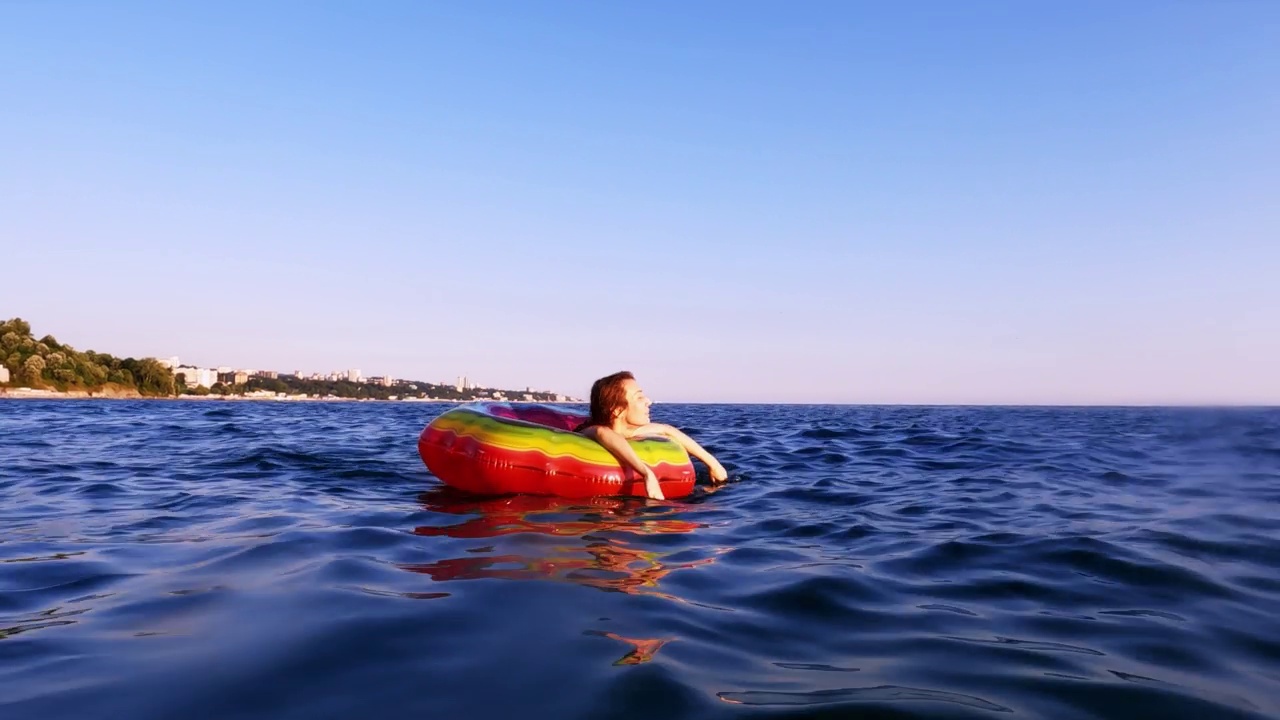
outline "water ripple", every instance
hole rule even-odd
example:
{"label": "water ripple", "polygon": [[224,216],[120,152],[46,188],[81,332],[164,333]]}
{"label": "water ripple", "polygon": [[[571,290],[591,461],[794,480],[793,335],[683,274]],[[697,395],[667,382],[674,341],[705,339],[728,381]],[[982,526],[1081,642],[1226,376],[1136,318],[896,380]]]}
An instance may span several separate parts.
{"label": "water ripple", "polygon": [[882,703],[887,704],[920,701],[949,703],[977,709],[999,712],[1012,712],[1011,709],[978,697],[943,691],[887,685],[870,687],[845,688],[794,693],[757,691],[739,692],[722,692],[717,695],[726,702],[749,705],[824,705],[844,703]]}
{"label": "water ripple", "polygon": [[336,718],[354,715],[737,718],[891,717],[1262,718],[1280,715],[1280,411],[1107,408],[932,408],[788,406],[655,406],[655,416],[685,428],[723,461],[733,482],[700,490],[685,501],[465,496],[441,487],[416,457],[416,433],[444,406],[388,403],[114,402],[0,401],[0,657],[0,716],[7,718]]}

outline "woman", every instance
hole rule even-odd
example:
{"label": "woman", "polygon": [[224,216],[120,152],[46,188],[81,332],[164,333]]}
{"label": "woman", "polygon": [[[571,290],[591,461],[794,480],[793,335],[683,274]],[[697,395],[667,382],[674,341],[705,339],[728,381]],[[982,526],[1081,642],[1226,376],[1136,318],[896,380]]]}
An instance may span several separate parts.
{"label": "woman", "polygon": [[653,470],[643,463],[626,441],[631,437],[661,435],[678,443],[691,455],[707,465],[713,482],[719,483],[727,480],[727,474],[717,459],[681,431],[669,425],[650,422],[649,411],[650,402],[630,372],[622,371],[597,380],[592,386],[590,400],[590,419],[575,430],[598,442],[613,454],[624,467],[630,467],[645,478],[646,492],[652,499],[665,499]]}

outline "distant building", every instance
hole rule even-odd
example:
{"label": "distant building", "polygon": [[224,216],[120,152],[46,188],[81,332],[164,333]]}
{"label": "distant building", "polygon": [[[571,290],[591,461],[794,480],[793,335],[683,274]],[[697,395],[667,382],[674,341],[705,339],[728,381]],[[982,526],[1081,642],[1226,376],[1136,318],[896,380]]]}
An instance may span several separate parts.
{"label": "distant building", "polygon": [[10,374],[8,368],[0,364],[0,383],[8,383],[10,380]]}
{"label": "distant building", "polygon": [[347,380],[354,382],[360,382],[362,378],[361,371],[358,369],[348,369],[347,372]]}
{"label": "distant building", "polygon": [[182,375],[187,387],[210,387],[218,382],[218,376],[217,372],[211,369],[203,368],[179,366],[173,369],[175,376]]}
{"label": "distant building", "polygon": [[162,366],[172,371],[180,365],[178,356],[172,356],[165,359],[157,359],[157,362]]}
{"label": "distant building", "polygon": [[249,378],[249,373],[246,371],[235,371],[233,374],[233,383],[237,385],[246,384]]}
{"label": "distant building", "polygon": [[279,374],[275,371],[266,370],[264,371],[258,371],[254,374],[257,377],[269,379],[277,379]]}

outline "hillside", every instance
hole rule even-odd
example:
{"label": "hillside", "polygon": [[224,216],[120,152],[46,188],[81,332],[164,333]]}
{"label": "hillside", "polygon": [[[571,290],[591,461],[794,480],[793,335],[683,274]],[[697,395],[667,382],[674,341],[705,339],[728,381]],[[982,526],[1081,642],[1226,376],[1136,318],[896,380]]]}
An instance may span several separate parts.
{"label": "hillside", "polygon": [[38,340],[33,335],[29,324],[18,317],[0,323],[0,357],[10,376],[8,386],[52,389],[62,391],[81,391],[96,392],[110,390],[112,394],[128,394],[131,390],[142,396],[167,396],[175,393],[174,378],[169,370],[153,358],[119,358],[90,350],[82,351],[58,342],[53,336],[47,335]]}

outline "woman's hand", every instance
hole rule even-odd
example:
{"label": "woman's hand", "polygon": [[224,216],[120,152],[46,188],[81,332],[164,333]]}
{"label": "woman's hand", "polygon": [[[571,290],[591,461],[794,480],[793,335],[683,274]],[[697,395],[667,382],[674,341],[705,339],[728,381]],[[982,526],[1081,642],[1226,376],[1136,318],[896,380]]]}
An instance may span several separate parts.
{"label": "woman's hand", "polygon": [[664,500],[665,498],[656,475],[651,469],[646,468],[645,477],[646,492],[649,498],[659,500]]}
{"label": "woman's hand", "polygon": [[713,460],[708,465],[710,478],[715,483],[721,483],[727,481],[727,474],[724,468],[718,461]]}

